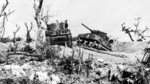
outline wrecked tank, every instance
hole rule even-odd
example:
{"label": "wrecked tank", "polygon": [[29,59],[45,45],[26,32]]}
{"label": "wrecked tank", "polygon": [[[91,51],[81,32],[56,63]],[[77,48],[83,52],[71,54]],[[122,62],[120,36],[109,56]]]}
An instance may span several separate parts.
{"label": "wrecked tank", "polygon": [[91,33],[79,34],[78,37],[77,45],[85,47],[92,48],[99,50],[112,51],[109,38],[108,39],[107,33],[105,33],[101,31],[97,30],[93,30],[88,27],[82,23],[80,24],[86,28],[91,31]]}
{"label": "wrecked tank", "polygon": [[50,45],[61,45],[65,46],[72,47],[72,35],[70,29],[68,28],[68,24],[66,19],[64,22],[62,22],[58,23],[60,22],[54,23],[47,25],[47,29],[45,33],[46,37],[46,42]]}

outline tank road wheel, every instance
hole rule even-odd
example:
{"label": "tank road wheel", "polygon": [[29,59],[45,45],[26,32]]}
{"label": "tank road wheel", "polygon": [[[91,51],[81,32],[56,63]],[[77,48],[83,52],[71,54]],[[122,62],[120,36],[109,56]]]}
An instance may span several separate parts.
{"label": "tank road wheel", "polygon": [[79,46],[83,46],[84,40],[79,38],[77,42],[78,47]]}
{"label": "tank road wheel", "polygon": [[87,41],[85,39],[83,42],[83,46],[87,46]]}
{"label": "tank road wheel", "polygon": [[98,48],[98,42],[94,41],[93,44],[93,48]]}
{"label": "tank road wheel", "polygon": [[93,46],[93,42],[89,41],[88,44],[89,47],[93,48],[94,44]]}
{"label": "tank road wheel", "polygon": [[68,37],[67,40],[67,46],[71,48],[72,48],[72,39],[71,35],[66,36]]}
{"label": "tank road wheel", "polygon": [[81,45],[81,41],[82,41],[79,37],[77,40],[77,45],[80,46]]}

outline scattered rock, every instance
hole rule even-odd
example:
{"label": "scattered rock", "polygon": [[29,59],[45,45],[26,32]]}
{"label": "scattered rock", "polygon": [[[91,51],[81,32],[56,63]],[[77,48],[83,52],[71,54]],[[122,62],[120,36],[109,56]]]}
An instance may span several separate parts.
{"label": "scattered rock", "polygon": [[13,75],[17,77],[21,77],[26,76],[26,74],[22,68],[20,67],[22,66],[14,65],[5,65],[4,68],[6,70],[10,70],[12,74]]}
{"label": "scattered rock", "polygon": [[103,63],[105,62],[104,59],[98,58],[100,59],[97,59],[98,62]]}
{"label": "scattered rock", "polygon": [[127,66],[125,65],[119,64],[118,66],[117,64],[117,68],[121,71],[125,70],[126,68],[127,70]]}
{"label": "scattered rock", "polygon": [[28,70],[32,68],[33,67],[28,64],[30,63],[26,63],[24,64],[20,67],[24,70]]}
{"label": "scattered rock", "polygon": [[39,79],[41,82],[45,82],[50,80],[49,75],[48,77],[47,72],[38,72],[34,73],[37,74],[39,78]]}
{"label": "scattered rock", "polygon": [[54,74],[50,74],[52,75],[50,76],[52,80],[52,84],[59,84],[60,82],[60,78]]}
{"label": "scattered rock", "polygon": [[0,56],[0,64],[1,64],[5,63],[5,58]]}

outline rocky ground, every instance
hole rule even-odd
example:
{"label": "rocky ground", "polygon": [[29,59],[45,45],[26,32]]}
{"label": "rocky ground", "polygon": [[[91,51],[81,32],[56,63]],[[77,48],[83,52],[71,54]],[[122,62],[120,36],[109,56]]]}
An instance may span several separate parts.
{"label": "rocky ground", "polygon": [[[41,54],[35,54],[32,56],[31,54],[25,55],[27,54],[12,54],[8,56],[8,51],[10,47],[10,43],[6,44],[0,43],[0,48],[1,46],[0,53],[1,51],[0,58],[0,84],[128,84],[126,83],[121,83],[123,79],[121,72],[125,71],[132,72],[132,74],[139,73],[139,69],[141,73],[145,71],[145,70],[149,71],[149,68],[140,69],[144,66],[138,61],[141,61],[144,55],[144,49],[149,47],[149,43],[147,42],[117,42],[112,45],[113,52],[104,52],[102,53],[89,50],[75,46],[71,49],[66,47],[60,46],[51,47],[51,48],[45,51],[46,47],[45,46],[42,51],[38,50],[35,51]],[[126,81],[130,82],[130,84],[142,84],[144,83],[133,83],[135,82],[135,78],[131,80],[131,78],[127,77],[126,76]],[[26,45],[22,43],[18,45],[20,50],[22,46]],[[34,43],[31,43],[33,49],[34,47],[35,49]],[[142,78],[142,75],[138,75],[139,77],[141,76]],[[149,84],[150,83],[146,83],[144,84]],[[5,60],[8,59],[7,61]]]}

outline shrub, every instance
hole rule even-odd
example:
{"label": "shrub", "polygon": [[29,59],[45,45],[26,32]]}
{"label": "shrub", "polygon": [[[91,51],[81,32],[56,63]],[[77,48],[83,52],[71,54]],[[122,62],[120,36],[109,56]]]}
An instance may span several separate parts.
{"label": "shrub", "polygon": [[0,38],[0,42],[4,43],[11,42],[11,39],[8,37],[4,38]]}
{"label": "shrub", "polygon": [[[16,41],[22,41],[24,39],[20,37],[18,37],[17,36]],[[15,42],[15,38],[14,38],[10,41]]]}

